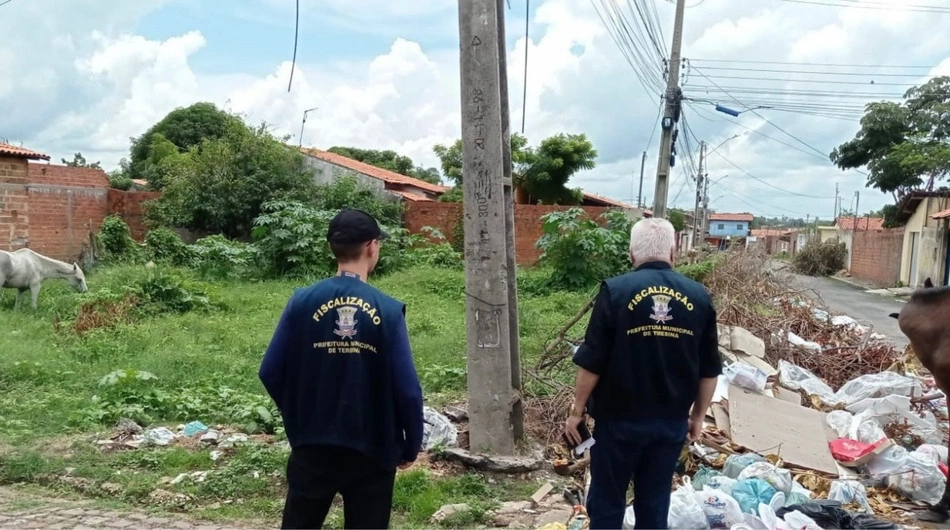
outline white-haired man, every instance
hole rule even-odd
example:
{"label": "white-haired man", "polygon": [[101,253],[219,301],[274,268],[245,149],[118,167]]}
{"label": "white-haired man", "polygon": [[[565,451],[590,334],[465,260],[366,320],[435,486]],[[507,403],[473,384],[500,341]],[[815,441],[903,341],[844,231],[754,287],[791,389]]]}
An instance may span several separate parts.
{"label": "white-haired man", "polygon": [[595,420],[594,445],[591,449],[591,484],[587,505],[592,529],[621,528],[630,478],[634,482],[634,507],[637,529],[667,529],[672,477],[687,437],[698,438],[722,368],[718,348],[716,313],[710,296],[703,286],[674,271],[675,230],[667,220],[652,218],[636,222],[630,233],[630,258],[636,270],[603,282],[597,296],[584,342],[573,357],[578,370],[574,402],[565,432],[575,443],[580,442],[579,426],[589,413]]}

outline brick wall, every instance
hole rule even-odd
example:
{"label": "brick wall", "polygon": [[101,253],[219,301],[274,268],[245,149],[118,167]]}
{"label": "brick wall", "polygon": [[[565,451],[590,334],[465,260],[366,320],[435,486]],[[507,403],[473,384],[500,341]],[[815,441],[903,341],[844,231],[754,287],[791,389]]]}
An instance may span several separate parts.
{"label": "brick wall", "polygon": [[14,250],[27,247],[50,257],[70,261],[78,259],[88,246],[90,234],[97,231],[103,219],[109,214],[116,213],[124,218],[137,238],[141,239],[145,234],[143,202],[156,197],[158,193],[142,192],[124,192],[108,188],[108,177],[102,170],[35,163],[15,158],[0,158],[0,250]]}
{"label": "brick wall", "polygon": [[26,160],[16,158],[0,156],[0,250],[14,250],[25,247],[28,239],[29,207],[27,190],[28,172],[28,166]]}
{"label": "brick wall", "polygon": [[888,287],[896,285],[899,279],[903,244],[903,236],[904,232],[902,228],[864,231],[858,230],[853,233],[852,246],[851,275],[857,279],[867,281],[883,287]]}
{"label": "brick wall", "polygon": [[109,188],[108,193],[108,214],[118,214],[128,225],[135,239],[141,241],[145,236],[147,229],[145,222],[145,209],[144,204],[148,201],[158,198],[161,194],[160,192],[128,191],[123,191]]}
{"label": "brick wall", "polygon": [[[566,210],[570,207],[560,206],[529,205],[515,204],[514,209],[516,262],[523,265],[533,265],[540,255],[540,251],[534,246],[543,233],[541,217],[552,212]],[[453,241],[457,223],[462,221],[462,203],[422,202],[408,202],[404,218],[406,227],[411,232],[418,233],[425,226],[436,228],[442,232],[449,240]],[[590,216],[597,217],[610,209],[605,207],[583,207]]]}

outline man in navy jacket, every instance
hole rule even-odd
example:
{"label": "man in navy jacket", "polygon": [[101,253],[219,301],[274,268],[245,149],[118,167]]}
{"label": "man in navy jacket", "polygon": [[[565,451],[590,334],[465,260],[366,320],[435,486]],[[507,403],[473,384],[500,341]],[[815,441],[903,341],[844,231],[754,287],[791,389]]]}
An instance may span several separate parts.
{"label": "man in navy jacket", "polygon": [[358,210],[342,210],[329,224],[327,239],[339,265],[337,275],[295,292],[286,306],[261,365],[259,377],[280,410],[292,450],[287,466],[288,491],[281,528],[321,528],[337,492],[343,496],[345,528],[388,528],[390,518],[395,472],[412,466],[421,448],[423,433],[422,392],[412,358],[405,318],[405,305],[364,282],[379,260],[380,241],[388,237],[371,215]]}

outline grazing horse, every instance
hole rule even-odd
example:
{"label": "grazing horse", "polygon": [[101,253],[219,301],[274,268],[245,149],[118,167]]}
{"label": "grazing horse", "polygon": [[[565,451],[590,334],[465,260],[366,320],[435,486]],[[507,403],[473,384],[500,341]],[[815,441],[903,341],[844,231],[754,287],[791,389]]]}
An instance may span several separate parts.
{"label": "grazing horse", "polygon": [[29,249],[21,249],[14,252],[8,252],[0,250],[0,287],[13,288],[18,290],[15,305],[17,309],[21,306],[22,296],[28,289],[31,293],[31,306],[35,311],[42,282],[47,279],[52,278],[66,279],[71,286],[78,292],[84,292],[88,290],[83,272],[76,263],[70,264],[43,256]]}
{"label": "grazing horse", "polygon": [[[908,338],[921,365],[931,373],[937,386],[946,396],[950,396],[950,287],[934,287],[931,279],[927,277],[922,288],[915,290],[906,304],[899,313],[891,313],[891,317],[897,318],[900,329]],[[950,519],[950,483],[948,483],[940,502],[921,515],[920,519],[926,522],[943,523]]]}

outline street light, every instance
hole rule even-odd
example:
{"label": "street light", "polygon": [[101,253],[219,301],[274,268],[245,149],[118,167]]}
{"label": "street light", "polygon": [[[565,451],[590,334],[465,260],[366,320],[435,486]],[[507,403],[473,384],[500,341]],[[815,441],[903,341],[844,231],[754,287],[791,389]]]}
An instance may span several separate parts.
{"label": "street light", "polygon": [[768,106],[758,106],[746,109],[739,111],[723,106],[719,104],[714,104],[715,110],[722,113],[727,114],[734,117],[738,117],[742,113],[762,109],[768,109],[773,108]]}
{"label": "street light", "polygon": [[298,140],[299,138],[299,147],[302,148],[302,143],[304,128],[307,118],[307,113],[318,110],[318,107],[313,107],[315,108],[306,109],[303,113],[301,128],[300,134]]}

